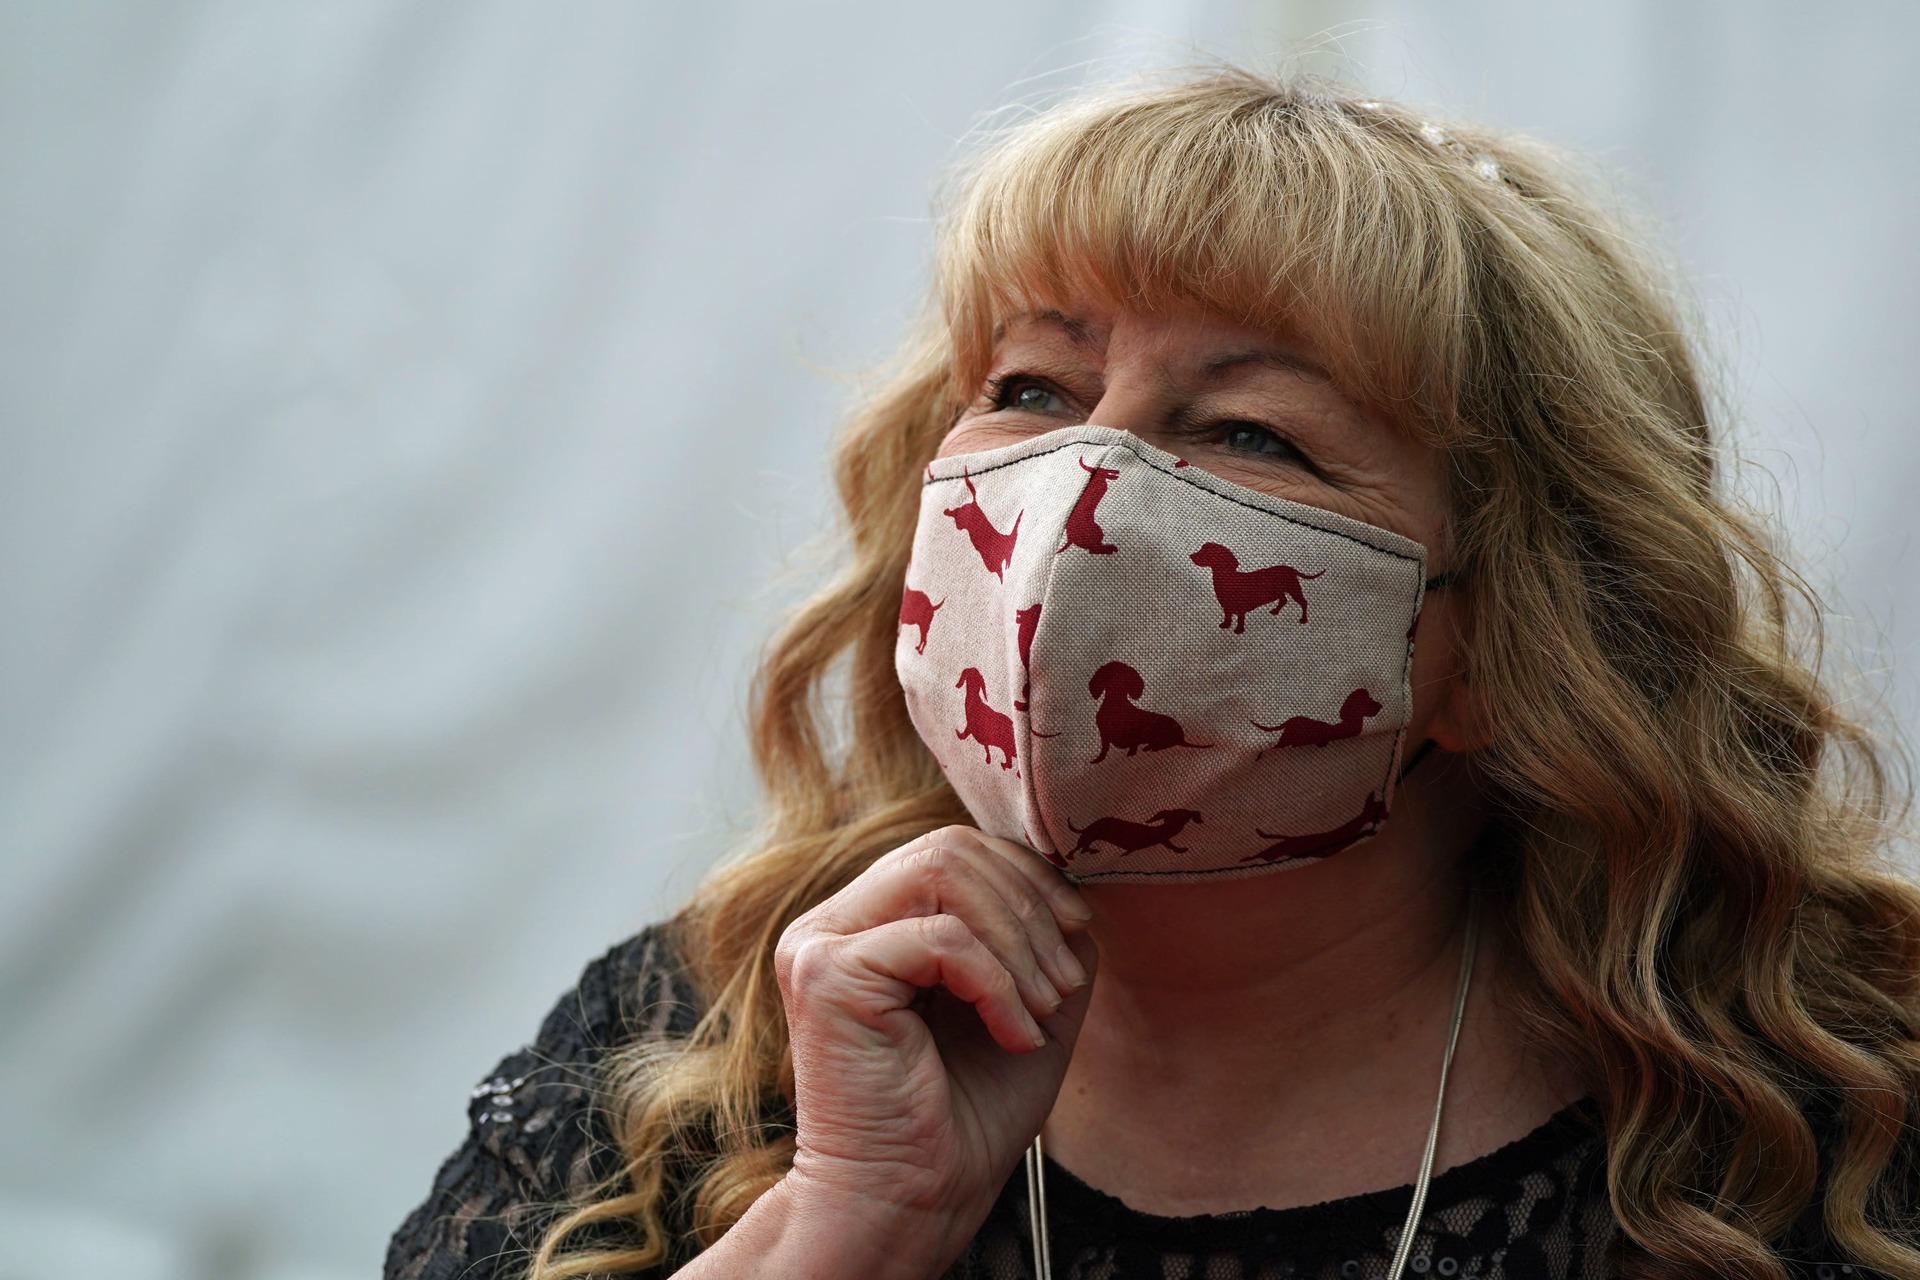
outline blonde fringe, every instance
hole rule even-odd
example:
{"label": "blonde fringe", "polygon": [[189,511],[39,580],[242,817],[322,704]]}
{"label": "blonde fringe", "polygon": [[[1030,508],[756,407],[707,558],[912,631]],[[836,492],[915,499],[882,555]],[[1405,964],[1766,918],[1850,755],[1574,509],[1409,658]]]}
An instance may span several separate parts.
{"label": "blonde fringe", "polygon": [[[942,235],[939,301],[883,390],[848,426],[833,462],[851,553],[846,569],[769,644],[755,681],[752,742],[770,819],[754,848],[710,877],[676,925],[708,1012],[686,1041],[624,1047],[605,1089],[626,1168],[548,1231],[529,1280],[633,1272],[720,1237],[789,1166],[791,1129],[767,1111],[791,1100],[791,1066],[771,955],[781,931],[891,847],[965,815],[909,723],[891,663],[920,472],[982,368],[996,319],[1014,307],[1090,293],[1133,307],[1203,306],[1300,336],[1332,360],[1343,389],[1432,438],[1452,458],[1453,546],[1475,606],[1467,661],[1497,721],[1483,764],[1506,799],[1480,878],[1532,968],[1526,1025],[1588,1081],[1607,1125],[1607,1186],[1631,1275],[1666,1280],[1785,1280],[1776,1243],[1819,1195],[1824,1228],[1853,1261],[1920,1280],[1913,1207],[1900,1200],[1920,1083],[1920,892],[1887,863],[1895,811],[1885,750],[1840,711],[1818,676],[1819,605],[1721,490],[1705,395],[1663,277],[1553,153],[1523,140],[1426,122],[1403,108],[1225,70],[1058,108],[1014,130],[968,174]],[[621,1252],[567,1247],[576,1231],[609,1220],[630,1223],[641,1245]],[[1826,1118],[1839,1141],[1822,1159],[1809,1116]]]}

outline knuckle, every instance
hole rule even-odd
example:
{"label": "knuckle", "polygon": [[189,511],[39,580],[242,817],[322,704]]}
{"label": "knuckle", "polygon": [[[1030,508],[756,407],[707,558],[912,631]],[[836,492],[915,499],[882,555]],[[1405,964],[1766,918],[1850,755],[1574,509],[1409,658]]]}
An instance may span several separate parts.
{"label": "knuckle", "polygon": [[913,854],[908,865],[917,884],[928,893],[927,906],[938,910],[942,904],[951,904],[978,884],[979,873],[967,863],[966,859],[951,849],[937,846],[923,849]]}
{"label": "knuckle", "polygon": [[1009,895],[1009,901],[1012,909],[1022,922],[1030,927],[1044,927],[1053,923],[1052,912],[1044,905],[1037,892],[1023,882],[1019,889]]}
{"label": "knuckle", "polygon": [[957,953],[978,944],[971,930],[959,917],[948,914],[940,914],[924,918],[925,922],[922,926],[928,945],[944,953],[950,954]]}
{"label": "knuckle", "polygon": [[782,944],[787,957],[784,987],[790,995],[803,995],[835,966],[834,950],[825,938],[809,934],[801,937],[788,947],[784,938]]}
{"label": "knuckle", "polygon": [[923,878],[927,867],[944,855],[932,836],[923,836],[889,851],[874,863],[865,874],[876,878],[899,875],[904,875],[911,879]]}
{"label": "knuckle", "polygon": [[930,847],[941,849],[949,854],[977,847],[979,843],[979,832],[973,827],[962,824],[950,824],[930,833],[925,839]]}
{"label": "knuckle", "polygon": [[947,848],[937,845],[926,845],[905,854],[900,861],[916,878],[937,883],[948,883],[952,877],[952,854]]}
{"label": "knuckle", "polygon": [[805,916],[787,925],[776,942],[773,954],[773,959],[776,976],[783,985],[787,982],[793,967],[797,950],[802,945],[806,932],[804,928]]}
{"label": "knuckle", "polygon": [[998,997],[1018,1002],[1021,997],[1018,981],[1011,971],[1002,965],[996,964],[988,969],[987,978],[990,987]]}

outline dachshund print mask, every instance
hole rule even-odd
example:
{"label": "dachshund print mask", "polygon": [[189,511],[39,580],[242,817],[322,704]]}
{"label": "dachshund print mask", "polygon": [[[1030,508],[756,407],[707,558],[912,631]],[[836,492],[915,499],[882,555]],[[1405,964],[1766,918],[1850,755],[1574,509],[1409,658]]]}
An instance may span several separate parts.
{"label": "dachshund print mask", "polygon": [[1003,448],[937,460],[928,466],[901,610],[896,666],[913,722],[981,830],[1029,845],[1079,881],[1181,881],[1254,875],[1316,862],[1373,835],[1389,810],[1411,703],[1409,680],[1413,630],[1427,583],[1422,544],[1353,519],[1251,490],[1194,467],[1124,431],[1088,425],[1052,431]]}

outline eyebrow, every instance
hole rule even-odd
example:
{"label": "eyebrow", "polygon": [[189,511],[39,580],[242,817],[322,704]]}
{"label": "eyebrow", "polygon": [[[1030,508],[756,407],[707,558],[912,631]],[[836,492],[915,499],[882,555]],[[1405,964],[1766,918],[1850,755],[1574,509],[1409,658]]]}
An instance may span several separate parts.
{"label": "eyebrow", "polygon": [[[1331,374],[1326,368],[1300,354],[1279,348],[1257,347],[1228,353],[1208,361],[1201,369],[1206,377],[1215,378],[1238,367],[1253,365],[1331,382]],[[1051,308],[1033,312],[1019,313],[1004,318],[994,326],[993,339],[996,343],[1002,339],[1010,325],[1018,323],[1044,323],[1061,329],[1076,346],[1086,347],[1094,345],[1091,327],[1085,322],[1060,310]]]}
{"label": "eyebrow", "polygon": [[1021,313],[1006,317],[994,326],[993,337],[996,342],[1004,336],[1009,325],[1020,322],[1049,324],[1061,328],[1075,345],[1084,347],[1093,345],[1092,330],[1086,322],[1056,309],[1047,309],[1035,312]]}
{"label": "eyebrow", "polygon": [[1331,375],[1324,367],[1298,354],[1280,349],[1263,347],[1228,353],[1209,361],[1202,368],[1207,377],[1216,377],[1239,366],[1252,365],[1308,376],[1320,381],[1331,381]]}

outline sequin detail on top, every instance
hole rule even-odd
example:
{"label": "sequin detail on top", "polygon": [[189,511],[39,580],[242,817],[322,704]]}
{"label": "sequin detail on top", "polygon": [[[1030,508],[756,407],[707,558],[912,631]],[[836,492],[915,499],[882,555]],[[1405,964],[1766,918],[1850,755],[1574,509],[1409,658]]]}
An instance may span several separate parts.
{"label": "sequin detail on top", "polygon": [[[386,1261],[385,1280],[524,1280],[527,1255],[563,1205],[592,1195],[596,1180],[621,1167],[599,1100],[606,1057],[617,1045],[690,1032],[703,1007],[666,930],[657,926],[627,940],[588,965],[577,986],[560,999],[531,1045],[507,1057],[475,1091],[467,1139],[443,1164],[426,1199],[393,1236]],[[1076,1280],[1346,1280],[1383,1275],[1407,1208],[1407,1187],[1292,1209],[1178,1218],[1143,1215],[1052,1164],[1049,1171],[1055,1275]],[[1413,1275],[1482,1280],[1602,1280],[1617,1275],[1619,1240],[1605,1193],[1605,1148],[1590,1104],[1576,1104],[1514,1144],[1435,1176],[1409,1268]],[[1025,1190],[1019,1167],[945,1280],[1031,1280]],[[1839,1260],[1821,1235],[1818,1196],[1785,1253],[1794,1280],[1868,1280],[1877,1273]],[[678,1157],[669,1161],[664,1205],[673,1242],[666,1265],[631,1274],[631,1280],[663,1280],[697,1254],[692,1228],[678,1209],[691,1165]],[[609,1246],[634,1242],[627,1223],[595,1227],[591,1237]],[[1822,1145],[1834,1141],[1835,1120],[1825,1113],[1808,1116]],[[791,1118],[774,1099],[766,1112],[769,1130],[791,1132]]]}

